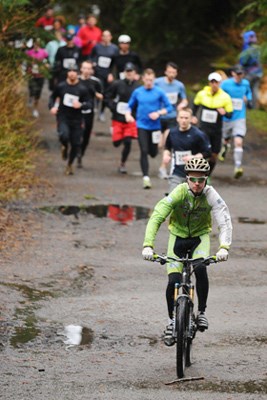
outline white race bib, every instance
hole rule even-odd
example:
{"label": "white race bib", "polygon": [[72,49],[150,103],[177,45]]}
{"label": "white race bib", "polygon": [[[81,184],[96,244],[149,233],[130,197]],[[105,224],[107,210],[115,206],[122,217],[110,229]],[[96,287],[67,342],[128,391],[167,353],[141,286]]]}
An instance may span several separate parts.
{"label": "white race bib", "polygon": [[76,65],[76,61],[75,58],[65,58],[63,61],[63,66],[66,70],[67,69],[72,66],[75,65]]}
{"label": "white race bib", "polygon": [[39,68],[38,64],[33,64],[32,67],[32,73],[35,74],[39,74]]}
{"label": "white race bib", "polygon": [[177,103],[178,99],[178,93],[172,92],[174,93],[166,93],[167,97],[172,105],[175,105]]}
{"label": "white race bib", "polygon": [[175,151],[175,165],[185,165],[186,161],[185,161],[182,159],[186,156],[191,156],[192,154],[191,150],[187,150],[189,151]]}
{"label": "white race bib", "polygon": [[111,63],[111,58],[102,56],[101,55],[98,59],[98,66],[104,68],[109,68]]}
{"label": "white race bib", "polygon": [[49,31],[53,30],[54,26],[53,28],[53,25],[46,25],[45,27],[44,25],[44,30]]}
{"label": "white race bib", "polygon": [[161,136],[161,131],[159,130],[157,131],[153,131],[152,134],[152,143],[154,144],[158,144],[160,142]]}
{"label": "white race bib", "polygon": [[232,98],[233,109],[236,110],[240,110],[238,111],[242,110],[243,106],[243,100],[239,98]]}
{"label": "white race bib", "polygon": [[125,79],[125,73],[124,72],[120,72],[119,74],[119,78],[122,80]]}
{"label": "white race bib", "polygon": [[204,109],[202,112],[201,116],[201,120],[204,122],[212,123],[216,123],[218,114],[218,112],[216,111]]}
{"label": "white race bib", "polygon": [[64,96],[63,100],[63,104],[68,107],[73,107],[73,103],[75,100],[79,101],[79,97],[71,94],[66,93]]}
{"label": "white race bib", "polygon": [[129,111],[128,103],[124,102],[118,102],[117,105],[116,109],[117,113],[124,115],[125,115],[127,111]]}

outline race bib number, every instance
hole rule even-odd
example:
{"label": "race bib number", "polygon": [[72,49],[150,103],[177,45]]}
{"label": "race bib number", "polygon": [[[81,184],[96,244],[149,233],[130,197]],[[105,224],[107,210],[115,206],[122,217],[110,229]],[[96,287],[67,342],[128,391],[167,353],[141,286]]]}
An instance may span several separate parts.
{"label": "race bib number", "polygon": [[76,61],[75,58],[65,58],[63,61],[63,66],[66,70],[67,69],[72,66],[75,65],[76,65]]}
{"label": "race bib number", "polygon": [[242,110],[243,106],[243,100],[238,98],[232,98],[233,109],[236,110],[240,110],[238,111]]}
{"label": "race bib number", "polygon": [[178,93],[172,92],[174,93],[166,93],[167,97],[172,105],[175,105],[177,103],[178,99]]}
{"label": "race bib number", "polygon": [[33,64],[32,67],[32,73],[35,74],[39,74],[39,68],[38,64]]}
{"label": "race bib number", "polygon": [[101,56],[98,59],[98,66],[102,68],[109,68],[111,63],[111,58],[107,57]]}
{"label": "race bib number", "polygon": [[125,79],[125,73],[124,72],[120,72],[119,74],[119,78],[122,80]]}
{"label": "race bib number", "polygon": [[214,110],[208,110],[204,109],[202,112],[201,116],[201,120],[204,122],[212,123],[216,123],[218,114],[218,112]]}
{"label": "race bib number", "polygon": [[128,110],[129,112],[129,108],[127,103],[125,102],[118,102],[117,105],[116,109],[117,113],[124,115],[125,115]]}
{"label": "race bib number", "polygon": [[45,32],[46,31],[50,31],[53,30],[53,25],[47,25],[45,26],[44,27]]}
{"label": "race bib number", "polygon": [[63,100],[63,104],[68,107],[73,107],[73,103],[75,100],[79,101],[79,97],[71,94],[66,93],[64,96]]}
{"label": "race bib number", "polygon": [[159,130],[157,131],[153,131],[152,134],[152,143],[154,144],[158,144],[160,141],[161,135],[161,131]]}
{"label": "race bib number", "polygon": [[191,156],[192,154],[191,150],[187,150],[189,151],[175,151],[175,165],[185,165],[186,161],[184,161],[184,157],[187,156]]}

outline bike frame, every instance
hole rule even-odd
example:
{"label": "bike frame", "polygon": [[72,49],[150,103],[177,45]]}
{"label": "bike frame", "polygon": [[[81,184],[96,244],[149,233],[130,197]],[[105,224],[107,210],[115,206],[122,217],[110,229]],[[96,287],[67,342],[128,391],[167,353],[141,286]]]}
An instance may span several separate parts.
{"label": "bike frame", "polygon": [[[177,313],[177,308],[179,305],[179,299],[182,297],[186,297],[189,306],[190,312],[189,318],[193,314],[194,304],[194,286],[191,281],[191,277],[194,270],[192,263],[192,259],[189,259],[188,256],[183,260],[182,280],[180,284],[176,283],[174,291],[174,299],[173,322],[174,322],[173,337],[177,340],[177,332],[176,325],[177,317],[176,319]],[[192,325],[189,330],[192,341],[195,336],[196,330]],[[195,319],[194,314],[193,316],[193,321],[188,321],[192,323]]]}

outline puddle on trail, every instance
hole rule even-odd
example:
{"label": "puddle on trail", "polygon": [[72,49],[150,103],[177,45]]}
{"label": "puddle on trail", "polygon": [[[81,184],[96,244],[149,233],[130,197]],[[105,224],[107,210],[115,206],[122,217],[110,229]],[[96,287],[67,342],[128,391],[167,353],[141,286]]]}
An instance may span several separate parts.
{"label": "puddle on trail", "polygon": [[[19,291],[23,297],[19,302],[19,306],[17,306],[11,323],[12,331],[6,332],[5,335],[5,343],[9,342],[12,347],[19,348],[38,338],[42,341],[42,332],[38,326],[40,322],[35,315],[36,310],[41,306],[38,302],[54,297],[58,297],[60,293],[71,289],[72,293],[76,290],[81,290],[88,279],[91,279],[93,275],[93,268],[86,265],[82,265],[71,271],[70,280],[64,273],[64,281],[60,276],[58,277],[52,276],[57,280],[50,285],[54,288],[55,284],[59,282],[62,284],[53,291],[37,289],[24,284],[9,282],[4,282],[0,281],[0,285]],[[93,331],[88,328],[81,328],[81,344],[90,344],[93,339]],[[1,327],[4,331],[5,324],[3,322]],[[47,282],[44,285],[49,286]],[[62,288],[64,285],[64,291]]]}
{"label": "puddle on trail", "polygon": [[255,218],[245,217],[238,217],[238,222],[241,223],[258,224],[266,224],[266,221],[264,220],[260,220]]}
{"label": "puddle on trail", "polygon": [[14,332],[10,339],[10,345],[16,348],[24,344],[29,342],[37,337],[41,333],[37,326],[38,321],[35,316],[34,310],[39,306],[35,303],[48,297],[52,297],[52,293],[50,291],[46,291],[35,289],[23,284],[0,282],[1,285],[20,291],[25,298],[25,300],[20,301],[20,307],[16,308],[14,316]]}
{"label": "puddle on trail", "polygon": [[151,213],[151,209],[145,207],[137,206],[125,205],[111,204],[105,205],[102,204],[98,205],[91,205],[87,206],[83,205],[79,206],[68,205],[40,207],[40,210],[45,212],[54,213],[59,212],[65,215],[74,215],[77,219],[79,214],[91,214],[99,218],[108,218],[115,221],[119,222],[121,224],[126,224],[135,220],[145,219],[149,218]]}
{"label": "puddle on trail", "polygon": [[67,325],[61,335],[66,336],[66,340],[64,340],[64,343],[70,347],[77,345],[86,345],[90,346],[92,343],[94,338],[93,331],[89,328],[78,325]]}
{"label": "puddle on trail", "polygon": [[16,312],[16,316],[18,317],[20,313],[23,314],[23,325],[21,326],[16,326],[14,329],[15,331],[13,335],[11,336],[10,341],[10,345],[16,348],[23,344],[27,343],[34,339],[40,334],[40,330],[36,327],[37,322],[38,322],[36,318],[34,313],[29,309],[25,310],[22,311],[17,309]]}

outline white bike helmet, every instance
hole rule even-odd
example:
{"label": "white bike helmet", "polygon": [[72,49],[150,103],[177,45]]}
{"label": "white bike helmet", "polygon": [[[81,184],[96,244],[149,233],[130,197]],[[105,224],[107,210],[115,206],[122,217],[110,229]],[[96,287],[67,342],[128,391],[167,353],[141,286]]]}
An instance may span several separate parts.
{"label": "white bike helmet", "polygon": [[206,174],[206,175],[208,174],[210,170],[210,166],[207,160],[203,158],[193,158],[186,162],[185,168],[185,172],[187,173],[192,172],[202,172]]}

